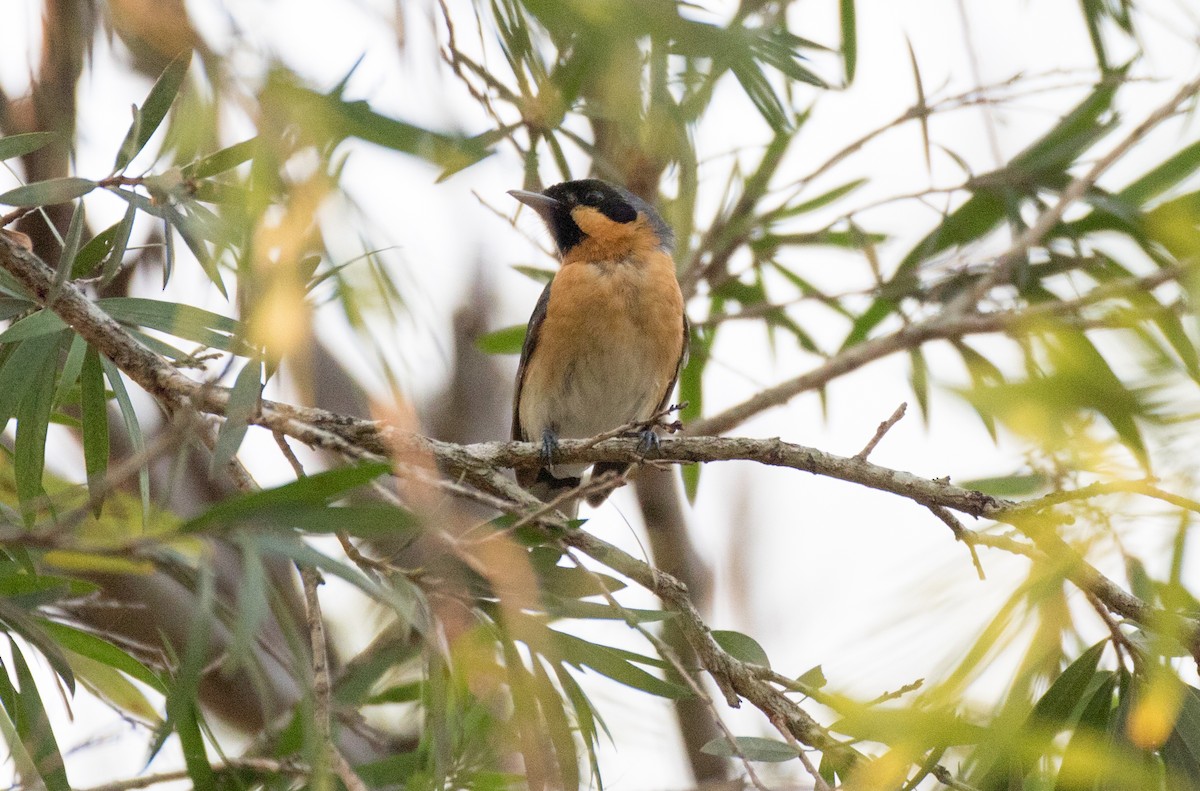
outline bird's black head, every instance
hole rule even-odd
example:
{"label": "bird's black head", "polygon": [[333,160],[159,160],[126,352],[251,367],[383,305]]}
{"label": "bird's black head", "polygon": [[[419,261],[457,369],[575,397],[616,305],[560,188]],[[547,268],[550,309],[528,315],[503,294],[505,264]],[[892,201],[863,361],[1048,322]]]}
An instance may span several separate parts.
{"label": "bird's black head", "polygon": [[667,224],[648,203],[624,188],[596,179],[585,179],[556,184],[539,193],[512,189],[509,194],[536,211],[543,218],[553,235],[560,254],[564,255],[589,236],[626,233],[631,230],[641,230],[655,236],[655,244],[669,251],[673,243],[673,233]]}

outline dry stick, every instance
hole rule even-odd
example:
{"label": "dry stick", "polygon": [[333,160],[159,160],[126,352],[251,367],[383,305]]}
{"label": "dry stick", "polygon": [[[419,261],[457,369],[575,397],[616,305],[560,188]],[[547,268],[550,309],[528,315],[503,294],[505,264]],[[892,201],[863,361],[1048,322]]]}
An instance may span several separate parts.
{"label": "dry stick", "polygon": [[966,544],[979,578],[982,582],[987,579],[979,557],[972,542],[968,541],[966,537],[968,531],[962,523],[947,509],[941,506],[929,506],[930,511],[949,527],[957,540]]}
{"label": "dry stick", "polygon": [[993,271],[964,296],[960,309],[966,310],[976,305],[991,288],[1008,280],[1014,266],[1060,222],[1067,209],[1084,195],[1108,169],[1159,124],[1175,115],[1183,104],[1200,92],[1200,76],[1187,83],[1169,100],[1149,115],[1106,155],[1094,163],[1088,171],[1072,180],[1054,205],[1039,216],[1036,222],[1025,230],[1005,253],[996,260]]}
{"label": "dry stick", "polygon": [[[244,758],[242,759],[231,759],[221,764],[213,764],[212,772],[223,772],[229,770],[244,770],[302,778],[310,776],[310,769],[291,762],[257,758]],[[189,779],[188,770],[178,770],[132,778],[91,787],[79,791],[134,791],[160,784]]]}
{"label": "dry stick", "polygon": [[[989,289],[1007,279],[1012,267],[1060,221],[1068,207],[1084,195],[1101,175],[1155,127],[1175,114],[1183,103],[1200,91],[1200,77],[1188,83],[1169,101],[1152,113],[1103,158],[1096,162],[1088,172],[1074,179],[1062,193],[1058,202],[1044,213],[995,261],[992,273],[965,295],[960,302],[940,315],[907,327],[890,335],[863,342],[842,352],[816,369],[782,384],[759,393],[742,403],[690,427],[693,433],[724,433],[761,411],[783,403],[801,392],[819,388],[832,379],[892,353],[908,349],[937,338],[956,337],[966,334],[956,321],[969,315],[983,317],[997,315],[970,313]],[[998,326],[989,331],[1004,330],[1007,326]],[[1017,315],[1030,316],[1029,310]]]}
{"label": "dry stick", "polygon": [[880,423],[873,437],[861,451],[853,457],[856,461],[865,461],[869,455],[892,427],[896,425],[906,414],[907,402],[902,402],[889,418]]}
{"label": "dry stick", "polygon": [[745,401],[707,418],[689,423],[687,433],[694,435],[723,434],[761,412],[787,402],[800,393],[820,389],[834,379],[892,354],[918,347],[929,341],[1008,331],[1035,324],[1037,319],[1069,316],[1095,303],[1126,293],[1149,290],[1168,282],[1177,280],[1196,267],[1166,267],[1143,277],[1126,278],[1098,286],[1079,298],[1017,309],[998,310],[986,313],[964,313],[944,311],[923,321],[908,325],[891,334],[868,340],[845,350],[805,373],[759,392]]}
{"label": "dry stick", "polygon": [[[545,506],[499,473],[497,467],[537,464],[541,447],[531,443],[484,443],[466,446],[440,442],[400,431],[386,425],[310,408],[264,401],[251,423],[282,432],[311,446],[359,457],[380,458],[389,453],[401,460],[395,472],[408,477],[433,477],[402,462],[405,455],[430,456],[459,481],[436,481],[438,487],[520,516]],[[664,442],[654,458],[682,461],[751,460],[818,473],[896,493],[926,505],[939,505],[979,516],[1004,520],[1009,512],[1027,513],[1031,508],[906,473],[775,440],[695,437]],[[656,594],[668,609],[678,612],[684,634],[733,707],[744,696],[769,715],[782,712],[798,740],[821,749],[845,754],[843,746],[830,740],[808,714],[717,646],[679,581],[584,531],[566,531],[566,523],[551,516],[539,517],[539,524],[564,533],[565,541]],[[196,383],[139,343],[68,281],[47,305],[151,395],[171,404],[189,403],[202,411],[223,414],[228,401],[228,389]],[[1066,547],[1079,560],[1072,568],[1072,581],[1090,590],[1116,613],[1145,623],[1154,610],[1099,573]],[[0,237],[0,265],[46,305],[55,273],[36,256]],[[609,439],[583,451],[577,449],[584,441],[562,441],[557,453],[563,461],[640,461],[634,440]],[[989,331],[1008,326],[1023,312],[959,318],[958,329],[987,326]],[[1111,283],[1074,302],[1080,306],[1117,291]],[[1196,654],[1200,657],[1200,626],[1184,620]],[[1152,276],[1129,281],[1152,285]]]}

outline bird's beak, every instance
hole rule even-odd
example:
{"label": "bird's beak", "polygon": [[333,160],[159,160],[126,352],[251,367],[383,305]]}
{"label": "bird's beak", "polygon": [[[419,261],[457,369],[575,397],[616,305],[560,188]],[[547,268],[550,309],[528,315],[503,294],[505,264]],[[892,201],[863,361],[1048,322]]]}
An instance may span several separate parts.
{"label": "bird's beak", "polygon": [[530,207],[542,216],[547,216],[563,206],[562,202],[541,193],[522,190],[511,190],[507,193],[524,204]]}

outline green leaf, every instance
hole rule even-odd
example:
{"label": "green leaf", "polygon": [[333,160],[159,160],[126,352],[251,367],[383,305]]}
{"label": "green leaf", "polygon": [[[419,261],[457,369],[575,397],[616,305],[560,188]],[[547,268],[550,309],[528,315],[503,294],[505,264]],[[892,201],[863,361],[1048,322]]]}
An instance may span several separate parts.
{"label": "green leaf", "polygon": [[183,532],[192,532],[213,524],[252,518],[258,511],[268,511],[274,508],[305,504],[312,505],[323,505],[391,471],[390,464],[382,462],[371,462],[363,464],[342,467],[312,475],[278,487],[249,493],[217,503],[204,513],[187,522],[182,528]]}
{"label": "green leaf", "polygon": [[211,460],[211,471],[214,475],[233,459],[247,432],[250,420],[258,410],[262,387],[262,364],[258,359],[247,362],[237,377],[230,393],[225,412],[225,419],[219,430]]}
{"label": "green leaf", "polygon": [[1035,705],[1034,711],[1031,717],[1038,721],[1061,727],[1069,723],[1074,712],[1096,674],[1100,657],[1108,641],[1107,639],[1095,644],[1069,665],[1055,680]]}
{"label": "green leaf", "polygon": [[661,679],[633,665],[625,657],[629,652],[620,651],[611,647],[592,643],[577,637],[553,630],[548,630],[563,660],[577,666],[585,666],[615,681],[650,694],[673,699],[691,697],[692,692],[687,688]]}
{"label": "green leaf", "polygon": [[191,61],[192,54],[190,49],[178,56],[166,67],[147,96],[141,108],[135,111],[134,118],[115,160],[113,171],[122,171],[145,146],[166,116],[180,89]]}
{"label": "green leaf", "polygon": [[961,487],[997,497],[1014,498],[1029,496],[1045,491],[1050,482],[1046,475],[1038,473],[1030,473],[995,477],[974,479],[960,482]]}
{"label": "green leaf", "polygon": [[477,348],[481,351],[488,354],[519,354],[522,350],[527,328],[526,324],[517,324],[485,334],[477,338],[475,343]]}
{"label": "green leaf", "polygon": [[[133,455],[144,457],[145,443],[138,418],[119,370],[107,357],[101,356],[101,363],[118,404],[125,425]],[[148,465],[144,463],[139,470],[139,491],[141,499],[143,529],[149,524],[150,506],[150,485]]]}
{"label": "green leaf", "polygon": [[911,365],[911,383],[914,395],[919,405],[924,423],[929,424],[929,376],[924,354],[920,346],[911,348],[909,353]]}
{"label": "green leaf", "polygon": [[98,351],[88,345],[81,373],[81,408],[83,429],[82,433],[87,481],[90,492],[95,499],[94,516],[99,517],[104,502],[98,495],[107,471],[110,450],[107,405],[103,368]]}
{"label": "green leaf", "polygon": [[443,168],[442,178],[481,160],[492,152],[477,139],[436,132],[378,113],[365,101],[346,101],[338,93],[322,94],[291,81],[280,72],[273,72],[260,98],[264,112],[274,112],[296,124],[307,133],[332,142],[353,137],[428,160]]}
{"label": "green leaf", "polygon": [[1164,763],[1177,777],[1189,779],[1193,787],[1200,783],[1200,689],[1189,685],[1185,689],[1181,708],[1174,727],[1160,751]]}
{"label": "green leaf", "polygon": [[115,239],[122,223],[118,222],[95,236],[78,251],[73,260],[69,279],[74,279],[86,276],[105,259],[111,250]]}
{"label": "green leaf", "polygon": [[38,773],[45,782],[48,791],[70,791],[63,758],[54,735],[53,730],[32,673],[22,652],[14,646],[12,658],[20,691],[17,701],[21,716],[15,719],[24,744],[38,768]]}
{"label": "green leaf", "polygon": [[44,206],[65,203],[81,197],[89,193],[99,186],[95,181],[77,177],[61,177],[18,187],[0,195],[0,204],[22,207]]}
{"label": "green leaf", "polygon": [[855,0],[840,0],[841,49],[843,58],[845,74],[845,81],[847,85],[853,82],[856,73],[857,51]]}
{"label": "green leaf", "polygon": [[44,494],[42,482],[44,468],[47,432],[53,405],[59,350],[66,336],[65,332],[52,337],[47,354],[33,373],[33,377],[16,410],[17,425],[14,452],[14,470],[17,492],[26,525],[32,527],[37,511],[32,502]]}
{"label": "green leaf", "polygon": [[34,132],[0,137],[0,161],[22,156],[42,148],[57,138],[58,134],[54,132]]}
{"label": "green leaf", "polygon": [[0,427],[5,426],[14,414],[40,369],[58,349],[59,338],[52,334],[31,338],[20,342],[7,358],[0,370]]}
{"label": "green leaf", "polygon": [[760,737],[741,736],[735,737],[736,747],[723,737],[719,737],[710,741],[701,747],[701,752],[720,757],[733,758],[739,755],[750,761],[761,762],[784,762],[797,759],[797,752],[792,746],[785,742]]}
{"label": "green leaf", "polygon": [[1200,140],[1187,146],[1121,190],[1116,197],[1120,200],[1134,206],[1142,206],[1184,180],[1200,169]]}
{"label": "green leaf", "polygon": [[757,641],[747,635],[739,632],[727,630],[711,630],[712,637],[722,648],[736,659],[770,668],[770,661],[765,651]]}
{"label": "green leaf", "polygon": [[62,680],[72,695],[75,690],[74,676],[60,648],[26,612],[18,607],[10,599],[0,598],[0,623],[4,626],[4,630],[18,635],[39,651],[53,670]]}
{"label": "green leaf", "polygon": [[232,169],[255,157],[263,147],[260,138],[254,137],[220,150],[204,158],[191,163],[182,168],[182,173],[185,178],[192,179],[205,179]]}
{"label": "green leaf", "polygon": [[177,689],[171,690],[167,697],[167,709],[170,721],[178,735],[189,777],[196,791],[217,791],[215,776],[208,758],[199,722],[200,714],[195,696],[191,690]]}
{"label": "green leaf", "polygon": [[0,343],[12,343],[53,334],[66,329],[67,325],[58,315],[47,309],[42,309],[14,323],[0,335]]}
{"label": "green leaf", "polygon": [[62,286],[69,277],[73,268],[73,263],[81,245],[83,231],[86,226],[85,210],[82,201],[75,206],[64,242],[52,287],[47,298],[47,304],[52,303]]}
{"label": "green leaf", "polygon": [[1109,765],[1095,761],[1094,746],[1110,727],[1110,719],[1114,715],[1113,696],[1116,680],[1115,674],[1107,671],[1102,674],[1103,679],[1085,703],[1076,728],[1065,750],[1054,791],[1073,791],[1082,787],[1085,781],[1101,782],[1110,770]]}
{"label": "green leaf", "polygon": [[122,672],[161,693],[166,694],[167,688],[162,679],[138,660],[111,643],[92,634],[58,622],[41,620],[40,624],[47,634],[64,649],[104,664]]}
{"label": "green leaf", "polygon": [[[133,297],[115,297],[98,300],[96,304],[113,318],[121,323],[154,329],[222,351],[233,351],[235,346],[231,336],[242,333],[242,324],[236,320],[193,306],[153,299]],[[240,352],[244,347],[237,347]]]}
{"label": "green leaf", "polygon": [[117,227],[112,243],[102,268],[101,278],[101,285],[107,285],[112,282],[120,271],[127,248],[137,211],[136,206],[131,203],[127,208],[125,215]]}
{"label": "green leaf", "polygon": [[825,676],[821,665],[817,665],[802,674],[796,679],[797,683],[801,684],[814,689],[820,689],[827,685],[827,680]]}

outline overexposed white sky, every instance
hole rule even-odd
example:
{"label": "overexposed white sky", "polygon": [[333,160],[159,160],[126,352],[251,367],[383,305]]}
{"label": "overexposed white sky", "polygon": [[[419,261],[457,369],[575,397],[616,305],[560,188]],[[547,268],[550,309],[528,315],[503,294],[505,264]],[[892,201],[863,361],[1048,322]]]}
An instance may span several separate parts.
{"label": "overexposed white sky", "polygon": [[[763,644],[777,669],[791,676],[822,663],[833,688],[868,697],[947,671],[1023,575],[1024,562],[982,550],[988,580],[980,583],[966,551],[929,512],[898,498],[799,473],[736,463],[708,466],[690,521],[700,551],[716,569],[717,585],[711,626],[748,632]],[[1084,94],[1093,57],[1076,1],[1004,2],[859,0],[859,71],[853,87],[843,92],[798,88],[798,104],[816,103],[816,111],[788,155],[778,183],[806,173],[850,140],[896,117],[916,101],[906,42],[911,41],[930,100],[963,92],[977,85],[963,31],[968,27],[984,85],[1024,74],[1075,88],[1024,97],[990,117],[1002,159],[1018,151]],[[431,167],[369,145],[354,145],[344,183],[376,227],[371,234],[396,246],[387,257],[408,298],[411,315],[403,327],[377,327],[396,336],[392,361],[416,403],[436,392],[449,372],[448,323],[482,261],[504,299],[495,311],[497,328],[525,321],[541,287],[510,268],[515,264],[551,264],[538,248],[479,202],[515,212],[504,191],[521,186],[522,163],[504,151],[438,185]],[[434,2],[405,4],[406,49],[398,54],[388,20],[392,1],[244,0],[222,4],[191,0],[195,21],[217,50],[232,49],[249,91],[260,77],[264,54],[279,57],[323,88],[331,87],[362,57],[347,94],[406,120],[473,133],[485,127],[470,97],[433,61]],[[928,426],[910,396],[908,357],[889,358],[836,381],[829,387],[826,414],[814,393],[757,417],[733,433],[777,437],[848,455],[857,452],[902,400],[911,410],[874,452],[871,460],[923,475],[963,480],[1012,472],[1020,463],[1022,444],[1009,436],[995,446],[967,406],[938,386],[964,380],[956,358],[935,347],[928,352],[935,383]],[[607,787],[619,790],[686,787],[687,772],[668,705],[596,677],[587,686],[617,740],[602,759]],[[852,207],[897,194],[962,182],[961,170],[935,146],[932,174],[927,173],[916,124],[882,137],[811,185],[810,196],[862,176],[871,183],[810,219],[813,230]],[[1140,33],[1148,56],[1134,71],[1146,80],[1123,92],[1119,109],[1126,124],[1137,122],[1200,69],[1200,18],[1185,0],[1147,0]],[[121,45],[103,41],[79,89],[82,116],[77,169],[81,175],[105,175],[127,127],[128,115],[111,110],[141,101],[150,82],[126,76]],[[733,322],[723,329],[706,376],[706,412],[718,410],[816,364],[785,338],[769,350],[758,324]],[[769,135],[730,79],[718,94],[719,107],[697,130],[704,206],[716,207],[732,156],[749,163]],[[984,112],[973,108],[930,119],[930,136],[984,172],[995,165]],[[933,208],[907,201],[861,215],[864,226],[894,234],[878,253],[888,269],[937,221]],[[19,94],[38,36],[35,0],[26,0],[0,29],[0,87]],[[91,746],[69,759],[72,782],[84,786],[136,772],[143,757],[119,739],[109,748]],[[863,286],[864,262],[849,254],[813,249],[792,254],[799,272],[834,291]],[[631,494],[624,490],[594,513],[588,529],[640,556],[638,513]],[[1194,121],[1164,124],[1141,150],[1113,168],[1101,183],[1114,188],[1197,133]],[[78,701],[75,721],[56,730],[64,749],[127,727],[95,701]],[[837,2],[806,0],[793,9],[794,32],[831,46],[838,44]],[[264,486],[290,477],[269,437],[251,434],[243,453]],[[361,601],[331,583],[325,599],[338,636],[355,645],[370,637],[352,630]],[[795,315],[827,350],[837,346],[847,327],[801,306]],[[99,195],[88,207],[95,229],[117,221],[124,206]],[[761,716],[745,709],[728,715],[737,734],[766,733]],[[383,381],[369,356],[356,359],[346,343],[353,367],[382,394]],[[534,240],[545,240],[535,218],[526,212],[517,223]],[[173,290],[194,299],[205,281],[197,275]],[[836,59],[814,56],[813,67],[836,80]],[[1000,668],[978,686],[981,695],[1007,680]],[[319,328],[337,338],[348,335],[332,315]],[[229,123],[230,143],[251,133],[234,118]],[[228,313],[219,295],[207,295],[197,304]],[[449,7],[466,19],[473,4],[454,0]],[[719,18],[733,4],[700,3]],[[622,626],[611,625],[605,637],[631,639]],[[729,582],[749,577],[744,600]],[[1147,548],[1171,536],[1139,535]],[[322,219],[328,227],[345,217],[332,210]],[[1104,152],[1123,132],[1117,131],[1097,147]],[[971,258],[981,262],[992,249],[980,249]],[[153,766],[166,769],[170,751]]]}

